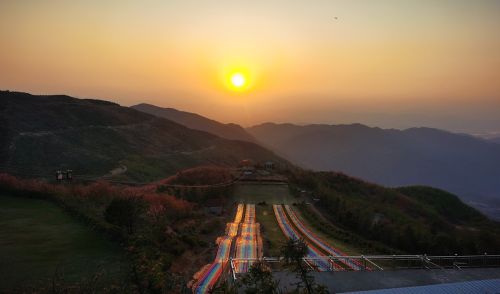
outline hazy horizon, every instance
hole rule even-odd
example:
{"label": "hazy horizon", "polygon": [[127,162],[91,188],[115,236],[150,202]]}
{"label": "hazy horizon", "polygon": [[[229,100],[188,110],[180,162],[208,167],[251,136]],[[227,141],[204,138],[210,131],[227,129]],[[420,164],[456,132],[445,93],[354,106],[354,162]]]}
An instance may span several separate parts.
{"label": "hazy horizon", "polygon": [[[70,96],[110,100],[126,106],[145,103],[192,112],[226,123],[231,122],[249,126],[269,121],[297,123],[359,123],[386,128],[433,127],[457,132],[476,133],[500,132],[500,33],[500,1],[315,1],[224,1],[215,2],[181,1],[150,1],[141,3],[118,1],[102,3],[95,1],[1,1],[0,6],[0,69],[0,88],[37,94],[66,94]],[[229,75],[239,71],[246,77],[245,86],[238,90],[228,85]]]}

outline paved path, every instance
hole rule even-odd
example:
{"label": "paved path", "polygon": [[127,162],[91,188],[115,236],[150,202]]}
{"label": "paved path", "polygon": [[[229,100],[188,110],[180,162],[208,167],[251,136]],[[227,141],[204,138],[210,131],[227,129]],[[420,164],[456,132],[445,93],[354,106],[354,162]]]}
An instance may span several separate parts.
{"label": "paved path", "polygon": [[[367,272],[363,271],[349,272],[311,272],[317,283],[327,286],[330,293],[338,293],[356,291],[406,287],[459,282],[478,280],[496,279],[500,278],[500,268],[476,268],[472,269],[464,269],[460,270],[448,269],[442,270],[438,269],[432,270],[419,269],[409,270],[387,271],[379,271]],[[280,281],[280,288],[283,290],[291,290],[295,288],[292,285],[296,280],[294,273],[284,272],[274,272],[273,274],[276,279]]]}

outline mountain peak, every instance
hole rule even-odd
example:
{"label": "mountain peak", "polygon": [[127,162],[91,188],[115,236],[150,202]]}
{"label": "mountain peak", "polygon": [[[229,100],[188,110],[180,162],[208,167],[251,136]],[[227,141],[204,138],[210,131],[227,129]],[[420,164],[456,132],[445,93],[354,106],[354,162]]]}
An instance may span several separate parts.
{"label": "mountain peak", "polygon": [[0,171],[23,175],[32,174],[52,178],[54,169],[73,169],[76,174],[97,178],[106,175],[118,167],[126,167],[126,172],[119,177],[137,181],[145,181],[173,174],[179,169],[216,162],[223,164],[235,165],[245,158],[249,158],[258,162],[268,160],[283,161],[271,152],[253,143],[228,140],[216,136],[207,132],[191,129],[173,121],[109,102],[95,99],[79,99],[63,95],[34,95],[18,92],[0,91],[0,121],[0,142],[5,143],[0,145]]}
{"label": "mountain peak", "polygon": [[167,108],[145,103],[140,104],[130,107],[137,110],[159,117],[165,118],[176,122],[189,128],[203,131],[211,133],[225,139],[253,142],[257,141],[239,125],[233,123],[225,124],[194,113],[178,110],[174,108]]}

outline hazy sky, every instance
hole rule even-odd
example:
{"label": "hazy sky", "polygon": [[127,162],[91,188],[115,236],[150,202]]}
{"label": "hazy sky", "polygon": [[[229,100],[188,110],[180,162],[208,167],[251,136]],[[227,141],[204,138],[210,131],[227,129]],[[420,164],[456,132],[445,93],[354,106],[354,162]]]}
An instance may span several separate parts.
{"label": "hazy sky", "polygon": [[[273,1],[269,0],[125,1],[20,1],[0,0],[0,88],[43,94],[63,93],[74,96],[100,98],[128,105],[144,102],[195,112],[225,122],[234,122],[249,125],[266,121],[309,123],[340,123],[359,122],[386,127],[432,126],[467,132],[500,131],[500,1],[420,0],[369,1],[299,0]],[[243,71],[249,83],[245,91],[235,92],[227,87],[228,72]]]}

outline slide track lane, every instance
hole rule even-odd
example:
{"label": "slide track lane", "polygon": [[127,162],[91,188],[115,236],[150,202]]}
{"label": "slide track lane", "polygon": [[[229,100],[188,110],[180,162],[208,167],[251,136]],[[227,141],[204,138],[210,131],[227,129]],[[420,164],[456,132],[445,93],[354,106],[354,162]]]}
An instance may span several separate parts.
{"label": "slide track lane", "polygon": [[198,294],[207,293],[214,287],[224,271],[229,264],[230,253],[233,240],[237,234],[244,210],[244,205],[239,203],[235,217],[234,222],[226,224],[226,235],[218,238],[218,250],[214,262],[208,267],[207,267],[198,280],[193,286],[193,292]]}
{"label": "slide track lane", "polygon": [[[308,252],[306,257],[311,259],[307,261],[314,266],[316,270],[321,271],[329,271],[331,266],[335,267],[338,270],[340,266],[326,258],[316,247],[309,243],[307,243],[308,247]],[[273,205],[273,209],[275,213],[275,216],[282,231],[288,239],[300,239],[300,234],[293,228],[288,220],[282,205]]]}
{"label": "slide track lane", "polygon": [[[347,256],[342,251],[330,245],[309,229],[298,217],[294,211],[289,205],[284,205],[287,213],[295,227],[300,231],[300,233],[310,241],[318,248],[325,252],[330,256]],[[358,261],[352,260],[342,259],[341,262],[350,269],[355,270],[360,270],[364,268]]]}

